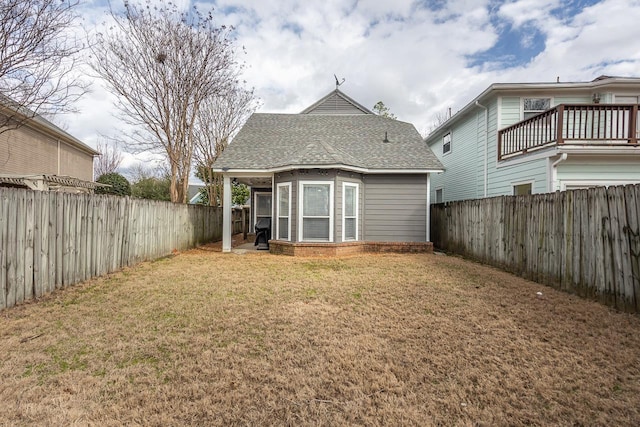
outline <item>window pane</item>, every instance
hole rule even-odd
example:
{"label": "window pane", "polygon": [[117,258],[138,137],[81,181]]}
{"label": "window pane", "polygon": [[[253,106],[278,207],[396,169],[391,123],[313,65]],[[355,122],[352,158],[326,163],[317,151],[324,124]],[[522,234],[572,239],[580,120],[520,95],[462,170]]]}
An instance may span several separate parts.
{"label": "window pane", "polygon": [[532,193],[532,183],[529,183],[525,184],[517,185],[513,186],[514,194],[514,195],[518,196],[519,195],[531,195]]}
{"label": "window pane", "polygon": [[349,239],[354,240],[356,237],[356,219],[354,218],[346,218],[345,221],[345,239]]}
{"label": "window pane", "polygon": [[302,186],[304,191],[303,200],[303,216],[329,216],[329,184],[306,184]]}
{"label": "window pane", "polygon": [[436,203],[442,203],[443,199],[443,191],[442,189],[438,189],[437,191],[436,189]]}
{"label": "window pane", "polygon": [[523,102],[524,102],[523,109],[526,111],[542,111],[546,110],[550,108],[550,98],[525,98]]}
{"label": "window pane", "polygon": [[289,239],[288,231],[288,227],[289,219],[287,218],[279,218],[278,223],[278,239],[287,240]]}
{"label": "window pane", "polygon": [[356,204],[356,187],[350,186],[345,186],[345,192],[344,196],[345,200],[345,209],[344,216],[356,216],[355,208]]}
{"label": "window pane", "polygon": [[303,240],[329,240],[329,218],[303,218]]}
{"label": "window pane", "polygon": [[443,154],[445,154],[451,151],[451,133],[447,134],[443,137]]}
{"label": "window pane", "polygon": [[257,201],[256,212],[257,216],[271,216],[271,194],[256,194]]}
{"label": "window pane", "polygon": [[279,216],[289,216],[289,186],[278,186],[279,192]]}

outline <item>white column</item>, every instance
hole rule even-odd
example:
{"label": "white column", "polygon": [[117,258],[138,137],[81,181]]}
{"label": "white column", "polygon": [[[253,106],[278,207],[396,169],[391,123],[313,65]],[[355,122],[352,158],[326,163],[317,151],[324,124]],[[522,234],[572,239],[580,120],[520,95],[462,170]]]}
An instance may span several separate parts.
{"label": "white column", "polygon": [[232,229],[231,227],[232,217],[231,199],[232,201],[231,179],[229,175],[223,174],[223,236],[222,252],[231,252]]}
{"label": "white column", "polygon": [[427,207],[426,216],[426,242],[430,242],[430,173],[427,173],[427,186],[426,203]]}

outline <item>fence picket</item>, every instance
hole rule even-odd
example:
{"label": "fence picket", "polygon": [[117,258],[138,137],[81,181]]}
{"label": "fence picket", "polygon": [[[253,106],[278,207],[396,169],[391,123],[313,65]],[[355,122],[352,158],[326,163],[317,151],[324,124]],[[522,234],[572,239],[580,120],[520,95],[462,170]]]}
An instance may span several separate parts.
{"label": "fence picket", "polygon": [[503,196],[499,198],[451,202],[431,206],[431,233],[434,245],[438,248],[482,261],[563,290],[596,299],[625,311],[640,312],[640,184],[622,187],[598,188],[525,196]]}
{"label": "fence picket", "polygon": [[[68,286],[139,262],[167,255],[174,249],[181,250],[222,238],[222,209],[205,206],[193,206],[137,199],[106,196],[49,192],[45,193],[22,189],[0,188],[0,310],[32,298],[41,296],[59,288]],[[243,227],[239,223],[234,232],[241,232]]]}

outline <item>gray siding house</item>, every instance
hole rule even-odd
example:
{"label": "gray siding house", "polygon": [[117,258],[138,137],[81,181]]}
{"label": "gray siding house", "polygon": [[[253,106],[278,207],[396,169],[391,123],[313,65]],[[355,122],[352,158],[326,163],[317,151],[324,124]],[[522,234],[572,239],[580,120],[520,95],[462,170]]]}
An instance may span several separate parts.
{"label": "gray siding house", "polygon": [[443,167],[412,124],[377,116],[337,89],[299,114],[253,114],[232,142],[214,163],[214,171],[223,174],[225,185],[223,251],[231,251],[230,210],[230,181],[235,180],[251,186],[252,223],[263,217],[272,218],[271,252],[291,254],[331,254],[364,250],[414,250],[430,248],[428,218],[430,174],[443,171]]}
{"label": "gray siding house", "polygon": [[620,185],[640,182],[640,146],[638,142],[640,117],[638,111],[640,100],[640,78],[602,76],[590,82],[510,83],[494,83],[424,139],[445,166],[445,172],[432,176],[431,197],[433,203],[507,195],[533,194],[599,186]]}

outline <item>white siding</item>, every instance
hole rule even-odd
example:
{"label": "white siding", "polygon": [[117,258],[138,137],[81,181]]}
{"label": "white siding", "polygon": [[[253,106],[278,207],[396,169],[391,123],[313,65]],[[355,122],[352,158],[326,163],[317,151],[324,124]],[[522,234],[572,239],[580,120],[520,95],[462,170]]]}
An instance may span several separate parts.
{"label": "white siding", "polygon": [[[482,157],[478,159],[478,120],[484,121],[484,111],[478,108],[465,116],[454,128],[440,132],[438,137],[430,147],[445,167],[445,172],[431,175],[431,197],[435,202],[435,191],[442,188],[444,201],[467,199],[481,197],[482,193],[478,194],[477,190],[473,184],[477,179],[479,169],[482,164]],[[446,154],[442,153],[442,139],[450,130],[451,136],[451,151]]]}
{"label": "white siding", "polygon": [[607,157],[581,156],[569,157],[567,161],[558,165],[557,170],[557,178],[561,189],[564,189],[564,185],[578,185],[582,184],[589,185],[600,183],[607,185],[634,183],[640,182],[640,155],[637,156],[619,156]]}

